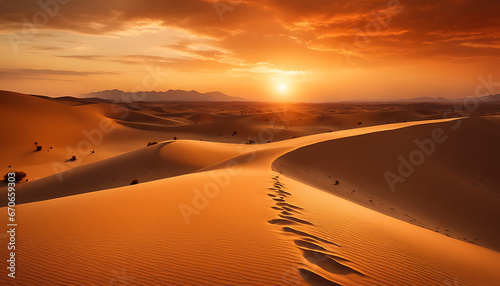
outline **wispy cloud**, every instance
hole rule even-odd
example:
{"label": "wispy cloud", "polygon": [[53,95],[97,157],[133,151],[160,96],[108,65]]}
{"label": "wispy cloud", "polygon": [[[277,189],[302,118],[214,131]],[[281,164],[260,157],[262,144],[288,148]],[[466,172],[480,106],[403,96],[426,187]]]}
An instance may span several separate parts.
{"label": "wispy cloud", "polygon": [[114,72],[94,71],[80,71],[62,70],[40,69],[0,69],[0,76],[5,77],[22,77],[45,76],[86,76],[93,75],[114,74],[119,74]]}
{"label": "wispy cloud", "polygon": [[67,49],[62,47],[46,46],[29,46],[29,49],[33,50],[46,51],[61,51]]}
{"label": "wispy cloud", "polygon": [[279,69],[275,68],[270,64],[268,63],[262,62],[257,64],[246,66],[248,67],[233,68],[232,71],[235,72],[243,72],[261,74],[282,75],[293,76],[302,75],[306,75],[307,73],[306,71],[284,70]]}

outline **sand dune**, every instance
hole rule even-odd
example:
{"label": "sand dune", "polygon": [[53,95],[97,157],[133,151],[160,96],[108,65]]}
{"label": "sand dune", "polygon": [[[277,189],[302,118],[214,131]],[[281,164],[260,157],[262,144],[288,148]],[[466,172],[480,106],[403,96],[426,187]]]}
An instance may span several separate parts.
{"label": "sand dune", "polygon": [[[2,106],[0,126],[8,140],[1,140],[0,146],[3,150],[7,150],[0,159],[0,173],[15,170],[21,170],[27,172],[29,181],[52,175],[58,172],[58,168],[53,168],[54,163],[64,164],[72,155],[77,155],[78,161],[73,164],[65,164],[65,167],[80,166],[96,162],[126,153],[142,147],[151,141],[161,141],[170,140],[177,136],[181,138],[199,140],[200,136],[189,131],[174,129],[161,129],[167,126],[187,124],[179,121],[143,113],[107,103],[66,104],[68,100],[63,98],[62,103],[58,103],[56,99],[51,100],[17,93],[2,91],[0,95],[0,102]],[[35,151],[35,142],[43,149],[39,152]],[[220,137],[218,133],[212,132],[214,137]],[[143,128],[134,128],[138,126]]]}
{"label": "sand dune", "polygon": [[[238,154],[237,146],[230,146],[223,144],[205,142],[189,141],[178,142],[174,141],[167,141],[108,159],[71,169],[71,162],[57,167],[62,169],[63,171],[54,175],[20,185],[17,189],[17,200],[18,204],[67,196],[94,191],[130,185],[133,180],[138,180],[139,183],[192,173],[198,170],[229,158]],[[7,194],[4,187],[0,192],[2,207],[7,205]]]}
{"label": "sand dune", "polygon": [[85,105],[76,108],[82,110],[87,113],[95,114],[119,121],[133,122],[142,123],[146,123],[160,125],[171,125],[178,124],[176,121],[165,118],[158,117],[151,114],[145,114],[135,110],[131,110],[125,107],[119,106],[114,106],[110,104],[104,103],[95,103],[97,104]]}
{"label": "sand dune", "polygon": [[[0,102],[2,110],[0,117],[4,134],[11,134],[8,140],[2,140],[0,144],[2,148],[12,148],[16,146],[31,145],[36,141],[45,142],[50,142],[55,141],[52,146],[72,143],[74,138],[80,136],[81,128],[82,125],[93,125],[98,126],[100,118],[86,112],[80,111],[76,108],[66,105],[36,97],[12,92],[0,91]],[[60,120],[53,120],[55,118]]]}
{"label": "sand dune", "polygon": [[[273,112],[273,104],[229,103],[208,105],[200,103],[139,104],[135,107],[113,107],[108,103],[61,101],[3,92],[0,96],[8,110],[26,105],[26,109],[17,113],[6,111],[1,119],[19,120],[25,134],[2,142],[2,148],[12,153],[1,159],[0,172],[20,169],[39,174],[17,185],[17,285],[42,285],[48,283],[62,285],[447,285],[500,285],[498,231],[499,180],[498,175],[500,121],[498,115],[463,119],[438,120],[442,106],[290,105],[288,111]],[[398,182],[393,193],[384,177],[386,171],[398,173],[399,155],[406,157],[419,147],[413,141],[431,138],[437,127],[447,136],[403,182]],[[82,129],[98,128],[103,120],[116,128],[90,151],[76,161],[65,162],[69,154],[65,148],[82,142]],[[55,145],[49,152],[33,152],[33,140]],[[45,133],[40,132],[67,118],[64,129],[51,129]],[[1,269],[0,284],[9,286],[5,268]],[[0,187],[1,204],[5,206],[7,188]],[[64,174],[51,167],[54,163],[68,167]],[[273,135],[271,140],[261,140],[259,132]],[[7,221],[7,210],[2,207],[0,217]],[[0,247],[0,256],[7,257],[7,247]],[[120,112],[128,112],[128,117],[119,117]],[[160,143],[145,147],[152,140]],[[254,139],[256,144],[242,144]],[[140,183],[130,185],[135,178]]]}
{"label": "sand dune", "polygon": [[[283,156],[274,162],[273,168],[286,175],[326,190],[337,195],[386,214],[458,239],[500,250],[498,238],[500,230],[491,228],[500,218],[500,183],[496,166],[500,160],[500,125],[490,120],[473,118],[462,120],[458,123],[452,122],[420,126],[323,142],[298,149]],[[410,153],[420,149],[414,142],[415,138],[425,143],[430,152],[433,145],[435,150],[431,155],[424,155],[422,165],[410,167],[415,170],[408,178],[399,175],[398,170],[401,161],[397,158],[401,156],[410,163]],[[443,138],[448,138],[444,143],[427,143],[436,127],[444,130]],[[394,179],[387,180],[385,176],[386,171],[404,178],[404,183]],[[459,125],[457,131],[452,128]],[[395,191],[390,191],[393,184]]]}
{"label": "sand dune", "polygon": [[[376,212],[273,173],[244,170],[203,204],[194,206],[195,190],[201,190],[217,176],[217,171],[197,173],[130,186],[22,205],[18,206],[19,220],[22,224],[18,254],[24,260],[18,271],[32,273],[18,277],[19,283],[36,284],[49,278],[60,283],[77,284],[84,277],[90,284],[105,284],[115,279],[125,279],[132,284],[160,283],[165,284],[220,284],[237,285],[243,278],[248,285],[290,284],[331,285],[409,285],[444,284],[459,277],[461,284],[494,284],[500,277],[494,264],[500,259],[498,252],[449,238]],[[295,217],[311,223],[286,226],[267,223],[287,208]],[[286,204],[272,200],[267,194],[277,189],[275,182],[280,181],[280,189],[291,194],[286,196]],[[188,225],[179,210],[180,203],[195,208],[199,213],[190,215]],[[296,240],[307,242],[297,246]],[[57,271],[49,270],[58,264]]]}

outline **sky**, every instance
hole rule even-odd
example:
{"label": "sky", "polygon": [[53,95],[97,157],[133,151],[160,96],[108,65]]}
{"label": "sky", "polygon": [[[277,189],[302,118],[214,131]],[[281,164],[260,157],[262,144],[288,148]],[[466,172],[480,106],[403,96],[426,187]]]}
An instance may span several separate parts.
{"label": "sky", "polygon": [[254,100],[277,101],[308,101],[315,102],[349,100],[410,98],[423,96],[457,98],[473,96],[482,76],[500,83],[500,0],[351,0],[347,1],[323,0],[245,0],[241,1],[185,0],[17,0],[0,2],[0,89],[49,96],[78,95],[99,90],[118,89],[125,91],[183,89],[204,92],[217,91]]}

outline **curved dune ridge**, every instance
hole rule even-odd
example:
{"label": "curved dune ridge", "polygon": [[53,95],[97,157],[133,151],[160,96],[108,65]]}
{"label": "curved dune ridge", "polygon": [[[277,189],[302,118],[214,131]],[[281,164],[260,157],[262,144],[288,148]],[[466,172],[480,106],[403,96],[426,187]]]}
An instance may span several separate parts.
{"label": "curved dune ridge", "polygon": [[[19,222],[24,226],[19,229],[18,256],[24,262],[19,266],[16,281],[21,284],[36,285],[43,281],[53,281],[64,284],[79,284],[83,279],[90,284],[106,284],[115,279],[123,279],[131,284],[189,284],[202,285],[207,283],[236,285],[243,280],[249,285],[278,284],[341,285],[426,285],[455,280],[457,276],[464,285],[479,283],[493,285],[499,277],[495,264],[500,258],[497,252],[446,237],[378,213],[284,177],[267,172],[259,172],[248,170],[230,179],[229,184],[203,206],[186,222],[179,210],[179,204],[193,206],[194,191],[213,181],[213,176],[220,176],[217,171],[203,172],[148,182],[141,185],[128,186],[17,206]],[[285,209],[293,210],[293,216],[312,223],[284,227],[266,223]],[[272,176],[279,179],[285,191],[291,194],[286,197],[286,203],[279,206],[267,194],[274,180],[268,179]],[[8,282],[3,275],[0,281]],[[247,187],[251,181],[252,188]]]}
{"label": "curved dune ridge", "polygon": [[[471,118],[452,122],[418,126],[392,131],[376,133],[323,142],[303,147],[282,156],[273,163],[273,168],[284,174],[375,210],[436,232],[472,243],[500,250],[499,238],[500,229],[490,227],[500,220],[500,180],[498,176],[498,162],[500,162],[500,124],[487,119]],[[432,153],[426,154],[421,165],[414,165],[410,163],[412,153],[433,149]],[[443,130],[442,137],[446,139],[443,143],[430,142],[434,130]],[[408,165],[415,170],[407,177],[398,173],[399,165],[405,165],[401,170],[407,171]],[[393,175],[401,177],[405,181],[391,180]],[[425,143],[416,144],[415,140]]]}
{"label": "curved dune ridge", "polygon": [[18,93],[4,91],[0,91],[0,104],[1,108],[0,119],[3,134],[10,134],[8,140],[1,140],[0,145],[5,151],[8,148],[15,150],[16,146],[22,144],[33,144],[34,141],[48,141],[53,138],[57,138],[56,143],[60,144],[60,140],[64,144],[71,143],[72,137],[78,136],[81,129],[82,124],[91,125],[98,125],[101,118],[93,114],[82,111],[75,107],[36,97]]}
{"label": "curved dune ridge", "polygon": [[[201,103],[171,103],[162,105],[158,103],[116,104],[95,99],[61,98],[40,97],[5,91],[0,91],[0,127],[10,139],[0,142],[0,147],[4,150],[9,149],[0,158],[0,172],[8,172],[8,165],[17,168],[23,167],[28,174],[28,180],[34,180],[54,174],[58,171],[51,167],[52,162],[63,162],[73,155],[78,155],[78,166],[100,161],[144,147],[148,141],[164,141],[176,138],[182,139],[232,143],[246,143],[253,140],[259,143],[282,141],[297,137],[332,131],[397,122],[438,118],[448,107],[439,105],[422,107],[417,105],[399,106],[384,106],[371,111],[369,107],[352,108],[346,105],[338,105],[333,108],[316,104],[310,105],[301,105],[291,104],[280,106],[264,103],[220,103],[214,106]],[[44,148],[40,152],[34,152],[35,148],[34,141]]]}
{"label": "curved dune ridge", "polygon": [[[17,285],[239,285],[474,285],[500,285],[498,237],[498,176],[500,120],[497,115],[455,120],[422,120],[438,118],[439,111],[415,105],[405,111],[392,111],[385,107],[373,111],[367,106],[338,106],[336,110],[320,106],[296,107],[286,115],[287,127],[268,125],[275,115],[269,105],[245,106],[228,104],[216,107],[195,103],[152,106],[142,103],[132,109],[131,117],[125,120],[108,113],[109,104],[68,100],[59,101],[14,94],[10,109],[28,100],[24,128],[30,132],[36,128],[27,123],[36,119],[29,116],[30,108],[43,107],[53,114],[40,121],[50,125],[67,116],[76,116],[69,121],[78,133],[50,132],[43,140],[58,142],[50,152],[22,154],[21,150],[37,139],[27,136],[5,144],[17,154],[1,161],[1,172],[18,168],[37,171],[40,177],[17,184],[16,281]],[[117,128],[93,149],[97,152],[83,155],[64,172],[38,170],[67,160],[66,144],[73,146],[81,140],[81,128],[94,128],[103,119]],[[436,129],[441,129],[448,138],[436,146],[420,165],[391,191],[384,177],[386,170],[397,174],[400,155],[404,158],[419,148],[414,139],[432,139]],[[263,128],[276,134],[271,143],[241,145]],[[0,285],[12,285],[4,266],[0,272]],[[7,257],[6,236],[0,236],[0,257]],[[6,187],[0,187],[1,204],[6,205]],[[0,220],[7,221],[7,209],[0,209]],[[7,224],[0,224],[0,233],[5,233]],[[319,127],[307,128],[308,119]],[[146,147],[148,141],[160,142]]]}
{"label": "curved dune ridge", "polygon": [[[78,156],[78,161],[71,166],[79,166],[99,161],[132,151],[146,145],[147,141],[164,141],[165,138],[172,139],[173,137],[145,130],[139,131],[125,127],[110,116],[108,117],[103,114],[106,108],[108,113],[112,113],[110,105],[90,103],[80,106],[74,106],[61,103],[55,101],[13,92],[0,91],[0,127],[8,140],[0,141],[0,148],[9,152],[3,152],[0,162],[0,171],[4,173],[13,169],[26,171],[29,181],[52,175],[58,172],[57,168],[52,167],[52,163],[63,163],[73,155]],[[114,117],[130,111],[118,107]],[[36,152],[35,146],[41,146],[43,150]]]}
{"label": "curved dune ridge", "polygon": [[[200,214],[191,216],[188,225],[179,211],[179,204],[193,207],[194,190],[212,182],[211,172],[206,172],[153,181],[147,183],[33,203],[18,206],[18,219],[24,226],[18,230],[20,236],[17,253],[23,263],[19,265],[16,281],[24,285],[37,285],[44,281],[53,281],[64,284],[80,284],[83,280],[88,284],[106,285],[114,279],[124,279],[132,285],[145,284],[236,285],[242,281],[249,285],[280,284],[285,267],[291,268],[298,262],[294,252],[289,252],[287,242],[278,234],[266,227],[266,218],[272,215],[271,204],[265,201],[265,181],[260,174],[246,173],[232,179],[229,185],[204,207],[198,209]],[[0,281],[8,282],[3,274]],[[247,188],[250,181],[255,188]],[[0,255],[6,254],[3,247]]]}
{"label": "curved dune ridge", "polygon": [[[63,197],[88,192],[113,188],[130,185],[133,180],[138,180],[139,183],[192,173],[198,170],[238,154],[237,147],[225,144],[193,141],[167,141],[108,159],[72,169],[31,182],[20,185],[17,189],[17,196],[16,200],[18,204]],[[2,206],[7,206],[7,191],[4,187],[0,192],[0,201]]]}

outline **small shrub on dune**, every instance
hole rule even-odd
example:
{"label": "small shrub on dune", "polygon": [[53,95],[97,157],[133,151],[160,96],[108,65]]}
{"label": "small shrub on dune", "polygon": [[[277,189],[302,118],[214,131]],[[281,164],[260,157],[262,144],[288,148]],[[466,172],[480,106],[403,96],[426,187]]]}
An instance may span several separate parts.
{"label": "small shrub on dune", "polygon": [[362,125],[362,122],[358,122],[358,125]]}
{"label": "small shrub on dune", "polygon": [[77,159],[78,158],[74,155],[69,159],[67,160],[72,161],[76,161]]}
{"label": "small shrub on dune", "polygon": [[[25,172],[21,171],[16,171],[18,172],[14,172],[14,176],[15,180],[13,181],[17,182],[21,181],[28,175]],[[10,172],[4,175],[4,182],[9,182],[9,177],[12,177],[8,174],[12,172]]]}
{"label": "small shrub on dune", "polygon": [[131,181],[130,185],[134,185],[139,183],[139,180],[135,179]]}
{"label": "small shrub on dune", "polygon": [[177,140],[177,137],[172,138],[175,140]]}
{"label": "small shrub on dune", "polygon": [[233,136],[237,135],[237,131],[233,131],[232,136]]}
{"label": "small shrub on dune", "polygon": [[158,144],[158,142],[148,142],[147,146],[150,146]]}
{"label": "small shrub on dune", "polygon": [[41,151],[42,150],[42,146],[38,145],[36,147],[36,151]]}

